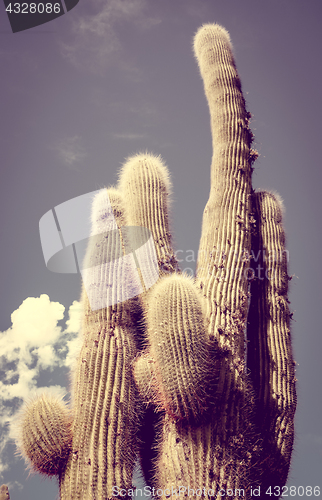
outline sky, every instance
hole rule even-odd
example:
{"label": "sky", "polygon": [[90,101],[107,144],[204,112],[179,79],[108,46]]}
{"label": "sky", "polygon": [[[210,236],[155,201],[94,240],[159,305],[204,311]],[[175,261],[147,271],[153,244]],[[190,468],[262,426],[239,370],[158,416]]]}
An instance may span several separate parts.
{"label": "sky", "polygon": [[290,291],[293,347],[296,369],[298,400],[295,442],[288,486],[322,486],[322,404],[321,265],[321,128],[322,102],[321,91],[322,3],[318,0],[80,0],[77,6],[65,15],[47,24],[13,34],[4,7],[0,3],[0,154],[1,158],[0,209],[1,244],[0,361],[0,484],[8,483],[12,500],[55,500],[58,496],[58,482],[28,475],[24,461],[15,454],[16,419],[23,400],[29,400],[48,387],[62,397],[68,392],[69,372],[77,352],[81,307],[79,302],[81,282],[80,275],[52,273],[45,266],[39,235],[39,220],[49,210],[70,199],[116,183],[118,170],[126,158],[142,150],[161,155],[171,171],[173,187],[172,221],[176,250],[180,250],[181,268],[193,274],[200,235],[202,213],[209,194],[211,143],[208,109],[198,68],[192,52],[193,35],[202,23],[217,22],[229,31],[248,109],[253,115],[251,126],[260,157],[254,165],[253,184],[256,188],[277,191],[285,202],[284,220],[289,256]]}

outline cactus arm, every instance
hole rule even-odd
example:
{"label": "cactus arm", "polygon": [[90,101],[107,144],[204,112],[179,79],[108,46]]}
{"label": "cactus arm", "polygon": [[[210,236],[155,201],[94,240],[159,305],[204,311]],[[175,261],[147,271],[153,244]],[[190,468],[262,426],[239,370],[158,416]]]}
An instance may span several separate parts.
{"label": "cactus arm", "polygon": [[[134,299],[122,302],[122,288],[112,286],[113,299],[119,299],[119,303],[93,311],[84,287],[83,292],[84,314],[83,328],[84,336],[83,344],[78,360],[73,382],[74,418],[72,452],[65,471],[60,477],[61,500],[91,498],[111,498],[113,485],[122,488],[130,488],[132,484],[132,476],[136,455],[136,430],[138,419],[138,413],[136,391],[131,371],[131,364],[136,354],[135,325],[131,317],[131,309],[135,309]],[[125,272],[126,268],[123,260],[116,266],[112,257],[119,254],[120,239],[118,230],[101,233],[90,241],[85,260],[89,272],[100,272],[99,281],[102,290],[107,290],[106,284],[112,272],[116,277]],[[103,225],[108,221],[106,194],[110,198],[118,226],[122,228],[123,220],[122,197],[115,191],[105,190],[99,194],[93,205],[93,232],[110,230]],[[110,263],[106,269],[99,265],[106,262]],[[122,280],[115,279],[115,284],[122,284]]]}
{"label": "cactus arm", "polygon": [[203,298],[196,288],[192,280],[181,275],[175,274],[161,279],[151,292],[147,312],[147,334],[149,342],[149,351],[154,361],[153,370],[152,386],[155,396],[155,403],[175,419],[179,420],[198,421],[201,414],[209,408],[214,387],[217,362],[214,353],[216,346],[209,341],[207,333],[204,311],[205,307]]}
{"label": "cactus arm", "polygon": [[146,405],[153,401],[154,397],[153,383],[154,379],[154,366],[155,362],[153,358],[150,353],[146,351],[139,355],[135,360],[133,366],[133,371],[136,384],[138,388],[140,394],[143,400]]}
{"label": "cactus arm", "polygon": [[282,225],[282,206],[277,196],[266,192],[256,192],[253,197],[253,208],[256,225],[252,243],[253,255],[256,260],[257,271],[251,283],[251,301],[249,314],[247,362],[257,399],[256,424],[259,432],[264,438],[262,459],[266,466],[266,473],[263,479],[263,490],[272,485],[283,486],[286,482],[294,439],[294,415],[296,407],[295,373],[292,352],[290,330],[290,315],[287,296],[288,288],[287,253],[285,249],[285,237]]}
{"label": "cactus arm", "polygon": [[65,467],[71,451],[72,437],[72,425],[73,419],[71,411],[63,401],[51,395],[44,394],[36,399],[25,404],[21,411],[22,418],[18,427],[19,439],[21,444],[20,453],[29,464],[31,470],[45,475],[52,476],[61,474]]}
{"label": "cactus arm", "polygon": [[160,158],[147,153],[137,155],[128,159],[123,166],[120,173],[118,187],[126,201],[126,224],[129,226],[141,226],[149,229],[152,233],[153,238],[157,254],[160,276],[170,273],[178,269],[176,260],[172,245],[172,240],[170,232],[169,211],[171,188],[172,188],[168,170],[166,166]]}
{"label": "cactus arm", "polygon": [[[252,134],[248,128],[249,114],[246,110],[239,77],[235,65],[229,36],[225,29],[217,25],[205,25],[198,30],[194,42],[194,49],[199,66],[210,111],[213,151],[210,195],[203,214],[202,230],[198,257],[197,272],[198,279],[202,284],[204,293],[208,298],[209,315],[211,322],[210,331],[219,338],[222,345],[234,346],[237,355],[242,358],[244,354],[244,343],[243,326],[247,305],[247,277],[244,271],[248,267],[245,257],[250,251],[250,226],[249,222],[251,183],[251,150]],[[219,335],[223,331],[227,335]]]}

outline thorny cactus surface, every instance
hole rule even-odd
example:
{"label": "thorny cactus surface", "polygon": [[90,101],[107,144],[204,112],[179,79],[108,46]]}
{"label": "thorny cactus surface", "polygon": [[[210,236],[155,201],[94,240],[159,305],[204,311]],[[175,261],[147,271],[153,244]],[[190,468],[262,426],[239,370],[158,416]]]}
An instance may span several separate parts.
{"label": "thorny cactus surface", "polygon": [[[120,269],[105,267],[97,277],[101,291],[114,294],[120,302],[93,311],[83,288],[84,319],[83,326],[83,343],[74,377],[72,410],[45,396],[27,407],[22,425],[26,431],[22,440],[22,448],[36,470],[59,477],[61,499],[103,500],[115,495],[130,496],[133,468],[137,453],[141,455],[142,468],[149,486],[162,489],[164,498],[180,489],[181,498],[197,496],[220,498],[225,494],[233,498],[259,496],[265,498],[265,489],[286,484],[293,443],[293,425],[296,402],[294,364],[292,357],[289,322],[287,263],[281,219],[281,206],[277,197],[267,192],[254,192],[251,185],[252,164],[258,154],[251,148],[252,134],[228,33],[219,25],[203,25],[196,35],[194,45],[210,109],[213,150],[210,196],[204,212],[196,278],[188,278],[180,273],[172,246],[168,218],[170,184],[167,169],[160,159],[148,154],[140,154],[128,160],[122,169],[117,189],[102,191],[93,206],[93,234],[102,233],[90,243],[86,258],[89,268],[97,269],[114,255],[123,226],[141,226],[152,231],[159,267],[159,281],[138,297],[122,301],[122,274],[132,272],[120,262]],[[118,228],[114,233],[108,225],[109,199]],[[107,287],[112,271],[115,275],[112,291]],[[143,415],[143,402],[148,407]]]}

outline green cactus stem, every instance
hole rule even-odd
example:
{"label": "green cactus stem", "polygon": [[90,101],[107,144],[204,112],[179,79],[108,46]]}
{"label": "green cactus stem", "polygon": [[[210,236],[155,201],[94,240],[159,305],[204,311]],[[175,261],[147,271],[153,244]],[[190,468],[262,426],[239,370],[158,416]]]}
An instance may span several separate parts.
{"label": "green cactus stem", "polygon": [[[157,485],[164,489],[178,488],[181,484],[194,489],[204,487],[208,490],[250,488],[249,470],[252,456],[249,450],[258,453],[257,438],[254,434],[250,417],[253,407],[253,401],[245,375],[244,354],[244,331],[247,308],[247,279],[244,272],[246,265],[242,258],[245,252],[250,250],[250,227],[248,216],[250,209],[251,179],[250,150],[252,136],[248,128],[248,114],[246,110],[227,32],[219,26],[203,26],[195,37],[195,50],[203,78],[210,108],[214,153],[211,174],[211,191],[204,215],[198,265],[198,283],[207,302],[205,316],[200,310],[199,323],[208,325],[208,337],[218,342],[218,351],[222,356],[219,372],[213,367],[218,379],[214,394],[217,403],[207,421],[196,427],[193,422],[177,423],[169,411],[165,416],[157,466]],[[196,330],[193,314],[183,322],[178,321],[179,314],[173,319],[172,308],[169,303],[163,303],[163,324],[173,323],[173,330],[177,330],[177,337],[192,340],[189,331]],[[163,356],[163,373],[175,374],[176,370],[174,360],[183,372],[184,365],[193,366],[193,359],[189,360],[189,352],[185,346],[179,348],[187,357],[183,363],[172,342],[173,356]],[[187,283],[184,277],[177,277],[182,293],[176,297],[176,309],[183,315],[188,308],[183,296],[188,295]],[[190,401],[183,384],[178,383],[179,395],[176,395],[170,383],[166,390],[177,400]],[[167,342],[170,333],[165,329],[153,329],[158,343]],[[196,334],[193,345],[202,344],[202,328]],[[209,377],[200,388],[207,395]],[[195,402],[189,405],[193,413],[198,407],[198,396]],[[200,369],[200,373],[208,371],[207,362]],[[165,377],[159,389],[164,391]],[[233,273],[233,269],[242,266],[237,272]]]}

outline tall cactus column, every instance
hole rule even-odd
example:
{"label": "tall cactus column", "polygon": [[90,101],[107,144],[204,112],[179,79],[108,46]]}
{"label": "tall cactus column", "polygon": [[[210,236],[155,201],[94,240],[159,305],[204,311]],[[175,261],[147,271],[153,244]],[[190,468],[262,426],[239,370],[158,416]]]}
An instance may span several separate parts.
{"label": "tall cactus column", "polygon": [[248,338],[248,365],[257,399],[256,416],[256,424],[258,431],[263,437],[263,454],[262,459],[267,466],[262,479],[263,490],[267,490],[270,486],[283,486],[286,482],[293,445],[294,431],[294,415],[296,406],[295,365],[292,355],[290,328],[290,314],[287,295],[289,278],[287,266],[288,254],[285,249],[285,236],[282,224],[282,205],[277,196],[266,192],[256,192],[253,198],[253,207],[256,227],[252,237],[252,245],[254,261],[254,278],[251,283],[251,301],[249,315]]}
{"label": "tall cactus column", "polygon": [[[178,271],[178,266],[172,245],[171,229],[169,219],[169,208],[171,201],[171,183],[168,170],[161,158],[146,153],[137,155],[128,159],[123,166],[120,173],[118,187],[127,203],[126,210],[126,221],[129,226],[141,226],[151,230],[155,246],[158,264],[159,276],[163,277]],[[146,411],[140,427],[139,435],[141,466],[146,480],[149,485],[153,482],[154,468],[154,463],[156,456],[156,447],[154,441],[159,418],[151,404]],[[136,376],[142,391],[142,399],[145,404],[151,396],[156,405],[161,393],[152,392],[152,377],[155,373],[154,363],[149,352],[147,355],[136,360]],[[153,300],[153,287],[140,296],[140,301],[146,317],[148,304]],[[147,342],[144,338],[143,348]],[[144,328],[147,322],[145,316]]]}
{"label": "tall cactus column", "polygon": [[251,172],[251,165],[256,153],[251,149],[252,135],[248,125],[250,115],[246,110],[240,82],[233,57],[228,33],[222,27],[215,25],[205,25],[196,34],[194,46],[203,81],[210,112],[213,148],[213,156],[211,168],[211,186],[209,198],[204,211],[201,238],[198,257],[197,277],[208,299],[208,313],[211,323],[210,332],[218,338],[221,345],[230,345],[243,364],[244,352],[244,337],[242,332],[246,315],[248,284],[246,271],[248,266],[247,257],[250,251]]}
{"label": "tall cactus column", "polygon": [[84,339],[74,378],[73,397],[74,419],[72,451],[66,468],[60,479],[62,500],[90,498],[103,499],[111,497],[113,486],[131,488],[133,469],[136,453],[135,436],[139,409],[137,403],[136,392],[131,373],[131,362],[136,354],[135,298],[124,302],[124,274],[130,272],[121,256],[119,231],[106,226],[107,216],[108,196],[112,203],[119,227],[123,225],[122,214],[124,215],[121,196],[116,192],[104,190],[96,199],[93,206],[93,233],[98,235],[92,238],[88,247],[85,267],[91,273],[97,273],[92,286],[100,285],[99,299],[108,292],[108,283],[113,282],[112,293],[113,304],[93,311],[87,297],[87,290],[83,289],[84,319],[83,327]]}

